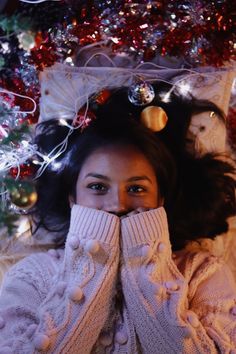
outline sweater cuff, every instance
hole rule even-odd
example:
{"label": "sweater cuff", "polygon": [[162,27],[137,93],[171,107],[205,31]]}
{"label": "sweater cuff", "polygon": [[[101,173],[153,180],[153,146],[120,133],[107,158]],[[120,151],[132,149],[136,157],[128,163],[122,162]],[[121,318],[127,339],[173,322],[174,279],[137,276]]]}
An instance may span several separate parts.
{"label": "sweater cuff", "polygon": [[158,208],[150,210],[145,212],[139,213],[121,220],[121,231],[123,244],[126,248],[130,248],[141,245],[154,242],[158,240],[161,241],[169,241],[169,236],[167,218],[166,213],[163,207]]}
{"label": "sweater cuff", "polygon": [[85,207],[75,204],[72,208],[71,212],[71,216],[69,232],[68,236],[77,237],[80,239],[95,239],[104,243],[107,243],[111,245],[118,243],[120,223],[120,219],[115,215],[99,210],[87,207]]}

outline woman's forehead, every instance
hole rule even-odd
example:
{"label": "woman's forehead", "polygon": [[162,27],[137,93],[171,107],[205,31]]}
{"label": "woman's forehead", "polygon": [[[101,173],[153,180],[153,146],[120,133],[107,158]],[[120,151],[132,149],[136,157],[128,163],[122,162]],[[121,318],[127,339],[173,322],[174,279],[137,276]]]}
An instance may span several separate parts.
{"label": "woman's forehead", "polygon": [[101,147],[92,152],[88,157],[84,163],[80,172],[80,174],[84,177],[89,174],[94,173],[98,173],[102,175],[107,174],[116,176],[116,174],[120,176],[124,175],[129,176],[135,175],[138,173],[139,176],[144,175],[155,175],[154,169],[151,164],[142,152],[137,148],[133,146],[109,145],[110,146]]}

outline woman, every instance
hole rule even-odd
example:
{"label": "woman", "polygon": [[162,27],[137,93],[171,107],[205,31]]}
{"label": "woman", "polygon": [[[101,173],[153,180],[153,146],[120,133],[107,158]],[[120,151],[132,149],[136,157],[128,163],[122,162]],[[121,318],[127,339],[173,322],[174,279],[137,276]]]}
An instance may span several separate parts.
{"label": "woman", "polygon": [[[189,252],[183,248],[187,241],[199,237],[212,237],[227,229],[226,218],[235,213],[234,179],[229,175],[235,171],[231,165],[210,154],[198,158],[190,156],[186,148],[186,134],[192,110],[202,111],[214,108],[205,103],[198,104],[193,100],[185,102],[175,95],[172,106],[164,106],[170,124],[181,127],[177,135],[170,128],[156,134],[139,121],[142,109],[129,103],[126,90],[118,90],[101,106],[92,97],[90,104],[90,122],[82,131],[77,129],[70,135],[66,152],[58,159],[57,169],[52,164],[38,180],[39,199],[35,212],[39,228],[50,229],[59,248],[31,256],[20,262],[9,271],[4,281],[0,301],[0,340],[2,353],[34,353],[41,351],[54,353],[234,353],[236,342],[235,338],[236,288],[232,275],[222,260],[206,252]],[[43,152],[50,151],[66,134],[68,129],[54,122],[43,123],[42,134],[36,139]],[[157,94],[151,105],[160,105]],[[181,114],[184,118],[179,125]]]}

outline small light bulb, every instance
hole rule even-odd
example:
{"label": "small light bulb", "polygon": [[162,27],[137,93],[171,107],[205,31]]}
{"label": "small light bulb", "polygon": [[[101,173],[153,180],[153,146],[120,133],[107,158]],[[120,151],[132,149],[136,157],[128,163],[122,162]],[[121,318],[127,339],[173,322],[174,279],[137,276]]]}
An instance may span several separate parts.
{"label": "small light bulb", "polygon": [[71,57],[67,57],[65,60],[65,63],[69,64],[73,64],[73,59]]}
{"label": "small light bulb", "polygon": [[186,95],[190,92],[190,88],[191,88],[189,84],[185,82],[183,82],[178,85],[179,90],[182,95]]}
{"label": "small light bulb", "polygon": [[18,227],[17,228],[17,236],[19,236],[28,230],[29,230],[29,226],[30,227],[28,218],[24,217],[23,216]]}
{"label": "small light bulb", "polygon": [[0,125],[0,133],[5,137],[9,136],[8,135],[7,131]]}
{"label": "small light bulb", "polygon": [[51,161],[51,159],[46,155],[41,156],[43,157],[44,161],[46,161],[48,163],[52,162]]}
{"label": "small light bulb", "polygon": [[142,29],[148,28],[148,24],[143,24],[139,26],[141,30]]}
{"label": "small light bulb", "polygon": [[51,165],[51,170],[55,171],[59,170],[62,165],[62,163],[61,162],[57,162],[53,161],[52,163],[51,161],[50,167]]}
{"label": "small light bulb", "polygon": [[60,125],[67,126],[68,126],[68,125],[65,119],[62,118],[60,119],[59,120]]}
{"label": "small light bulb", "polygon": [[23,146],[24,147],[28,147],[29,146],[29,142],[25,140],[21,140],[23,141],[21,142]]}
{"label": "small light bulb", "polygon": [[236,95],[236,78],[235,78],[232,85],[232,94],[235,95]]}
{"label": "small light bulb", "polygon": [[112,37],[111,40],[116,44],[120,43],[119,42],[119,39],[116,37]]}
{"label": "small light bulb", "polygon": [[160,93],[161,100],[166,103],[170,102],[170,92],[165,93],[161,94]]}
{"label": "small light bulb", "polygon": [[32,160],[32,163],[36,165],[40,165],[41,163],[37,160]]}

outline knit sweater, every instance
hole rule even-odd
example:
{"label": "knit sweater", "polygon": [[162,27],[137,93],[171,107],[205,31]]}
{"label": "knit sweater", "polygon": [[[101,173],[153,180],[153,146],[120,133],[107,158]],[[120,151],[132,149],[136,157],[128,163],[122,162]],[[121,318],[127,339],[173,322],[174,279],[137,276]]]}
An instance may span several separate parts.
{"label": "knit sweater", "polygon": [[37,253],[19,262],[9,270],[3,281],[0,299],[0,354],[60,353],[64,354],[111,353],[143,354],[200,353],[214,354],[219,353],[236,354],[236,288],[231,272],[221,259],[206,252],[197,252],[180,251],[172,254],[169,238],[166,214],[163,207],[121,219],[116,216],[99,210],[73,205],[70,227],[64,250],[50,250],[46,253]]}

